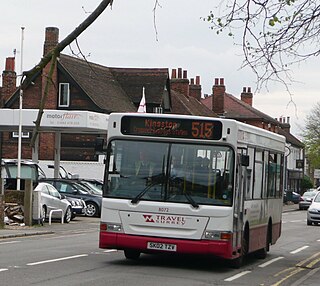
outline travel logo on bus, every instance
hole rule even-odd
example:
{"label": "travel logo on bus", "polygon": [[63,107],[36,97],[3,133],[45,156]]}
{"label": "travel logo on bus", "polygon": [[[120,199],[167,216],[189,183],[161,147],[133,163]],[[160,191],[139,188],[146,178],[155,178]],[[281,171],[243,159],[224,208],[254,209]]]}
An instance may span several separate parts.
{"label": "travel logo on bus", "polygon": [[165,224],[175,225],[179,225],[182,226],[186,224],[186,218],[182,216],[174,216],[158,215],[154,215],[144,214],[143,217],[146,223]]}

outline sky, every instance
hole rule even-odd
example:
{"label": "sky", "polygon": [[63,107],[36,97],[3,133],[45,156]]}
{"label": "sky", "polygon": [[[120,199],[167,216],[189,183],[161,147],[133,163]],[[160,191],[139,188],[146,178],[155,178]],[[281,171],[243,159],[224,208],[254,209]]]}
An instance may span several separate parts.
{"label": "sky", "polygon": [[[114,0],[112,10],[109,6],[105,12],[78,38],[78,44],[88,61],[111,67],[127,67],[168,68],[171,74],[172,69],[181,68],[188,71],[188,78],[199,76],[203,94],[211,94],[214,78],[224,78],[227,92],[239,98],[243,87],[250,87],[255,91],[256,85],[255,77],[250,69],[240,69],[242,61],[241,49],[233,43],[232,39],[224,35],[218,35],[209,28],[209,24],[200,19],[207,15],[218,1],[206,0],[159,0],[155,16],[153,12],[155,0]],[[0,2],[1,19],[0,36],[0,73],[4,70],[6,57],[12,56],[16,48],[16,68],[17,74],[21,74],[21,70],[28,70],[38,63],[42,57],[45,27],[59,27],[59,40],[63,39],[77,27],[99,4],[100,0],[57,0],[53,2],[48,0],[11,0]],[[253,107],[275,118],[290,117],[291,133],[300,139],[305,125],[306,117],[320,98],[318,92],[320,84],[318,71],[320,62],[318,57],[308,62],[299,65],[292,70],[292,75],[296,81],[290,87],[292,99],[282,85],[269,84],[268,89],[255,92],[253,98]],[[71,55],[71,50],[78,52],[76,45],[72,43],[71,48],[67,47],[62,53]],[[23,40],[21,27],[24,27]]]}

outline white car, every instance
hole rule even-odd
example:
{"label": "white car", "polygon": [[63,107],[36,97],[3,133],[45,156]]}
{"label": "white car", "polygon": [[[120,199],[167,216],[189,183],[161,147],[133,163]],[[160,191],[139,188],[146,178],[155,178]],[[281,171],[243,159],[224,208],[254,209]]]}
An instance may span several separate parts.
{"label": "white car", "polygon": [[[72,206],[70,202],[65,198],[65,196],[60,194],[55,187],[48,183],[40,182],[33,191],[37,192],[41,192],[40,200],[41,206],[42,216],[42,220],[45,221],[49,216],[51,210],[56,210],[61,209],[63,213],[64,222],[69,223],[72,218]],[[61,218],[61,213],[57,212],[52,212],[52,218]]]}
{"label": "white car", "polygon": [[307,214],[307,225],[311,225],[314,224],[316,225],[320,223],[320,192],[318,192],[316,196],[313,199],[311,204],[308,209]]}

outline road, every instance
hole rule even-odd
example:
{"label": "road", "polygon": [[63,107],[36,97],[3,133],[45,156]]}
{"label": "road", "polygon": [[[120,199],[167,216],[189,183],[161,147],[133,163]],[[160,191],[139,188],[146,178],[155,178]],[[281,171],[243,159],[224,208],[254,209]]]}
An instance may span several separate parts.
{"label": "road", "polygon": [[138,261],[129,261],[125,259],[121,251],[98,249],[98,219],[82,218],[77,221],[77,227],[45,235],[14,238],[0,240],[0,286],[33,285],[103,285],[153,285],[157,286],[216,285],[253,285],[288,286],[319,285],[318,280],[320,276],[320,254],[319,250],[320,240],[319,226],[306,226],[306,211],[296,211],[283,214],[283,222],[282,235],[277,244],[271,247],[271,251],[265,260],[259,260],[249,257],[245,265],[240,269],[229,268],[227,264],[211,258],[164,255],[155,256],[149,255],[142,255]]}

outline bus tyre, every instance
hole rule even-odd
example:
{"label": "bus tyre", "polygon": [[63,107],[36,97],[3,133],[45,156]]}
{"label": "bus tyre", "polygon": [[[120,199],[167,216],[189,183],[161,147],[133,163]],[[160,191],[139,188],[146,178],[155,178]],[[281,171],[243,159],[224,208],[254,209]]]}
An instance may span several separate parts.
{"label": "bus tyre", "polygon": [[235,259],[231,260],[231,267],[235,269],[239,269],[244,263],[245,257],[247,255],[248,251],[248,232],[246,231],[242,239],[241,253],[239,257]]}
{"label": "bus tyre", "polygon": [[139,259],[140,255],[140,252],[135,250],[127,249],[125,251],[124,249],[124,254],[126,258],[126,259],[135,260]]}
{"label": "bus tyre", "polygon": [[265,259],[267,256],[267,252],[269,252],[270,248],[270,240],[271,236],[270,231],[270,226],[268,229],[266,240],[266,246],[263,248],[258,250],[255,254],[255,256],[259,259]]}

